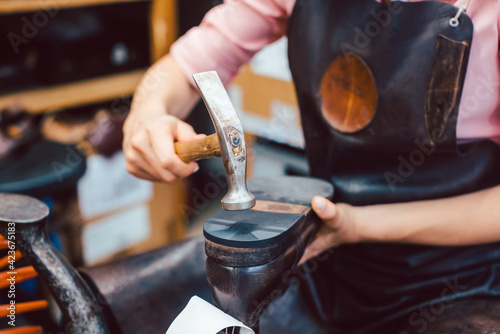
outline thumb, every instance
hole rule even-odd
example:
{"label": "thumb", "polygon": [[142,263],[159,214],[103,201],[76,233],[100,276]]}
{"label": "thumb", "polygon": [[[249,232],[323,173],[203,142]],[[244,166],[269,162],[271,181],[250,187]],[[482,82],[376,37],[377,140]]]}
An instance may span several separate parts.
{"label": "thumb", "polygon": [[337,206],[333,203],[325,198],[319,196],[315,196],[312,201],[312,207],[315,212],[319,218],[323,220],[325,224],[330,225],[328,226],[333,227],[333,222],[337,215],[338,211]]}
{"label": "thumb", "polygon": [[307,246],[303,255],[298,264],[301,265],[307,260],[316,256],[335,245],[331,243],[329,236],[335,224],[334,224],[338,211],[337,206],[325,198],[320,196],[315,196],[312,201],[312,208],[318,216],[323,222],[318,231],[313,241]]}

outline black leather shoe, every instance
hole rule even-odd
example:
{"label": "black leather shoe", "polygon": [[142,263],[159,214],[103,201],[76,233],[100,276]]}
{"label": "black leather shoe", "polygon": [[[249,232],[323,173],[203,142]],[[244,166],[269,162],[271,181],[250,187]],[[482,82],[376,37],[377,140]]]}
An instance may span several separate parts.
{"label": "black leather shoe", "polygon": [[209,219],[204,225],[205,249],[207,256],[207,277],[215,304],[220,309],[251,327],[256,325],[260,316],[271,303],[285,292],[292,280],[294,270],[303,254],[305,247],[317,231],[319,220],[309,205],[316,194],[330,199],[333,195],[333,188],[331,184],[319,179],[296,177],[255,178],[249,181],[249,190],[256,195],[257,204],[253,209],[242,211],[220,211]]}

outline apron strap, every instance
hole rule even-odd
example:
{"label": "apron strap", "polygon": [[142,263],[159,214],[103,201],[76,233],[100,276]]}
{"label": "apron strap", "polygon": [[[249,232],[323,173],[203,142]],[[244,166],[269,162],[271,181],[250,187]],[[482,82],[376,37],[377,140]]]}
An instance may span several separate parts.
{"label": "apron strap", "polygon": [[[451,18],[449,22],[449,25],[452,27],[456,27],[459,25],[459,21],[458,20],[460,16],[463,12],[466,12],[470,4],[471,0],[468,0],[467,4],[460,7],[459,10],[455,16],[456,17]],[[382,0],[384,1],[386,0]]]}

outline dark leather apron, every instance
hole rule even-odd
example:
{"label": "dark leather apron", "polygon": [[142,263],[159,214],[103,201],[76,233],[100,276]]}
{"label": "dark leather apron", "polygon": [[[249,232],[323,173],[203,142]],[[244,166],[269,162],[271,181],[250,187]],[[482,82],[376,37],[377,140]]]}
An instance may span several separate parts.
{"label": "dark leather apron", "polygon": [[[448,3],[432,1],[416,2],[392,2],[387,6],[372,0],[298,0],[289,23],[289,59],[299,101],[306,141],[307,154],[313,176],[331,180],[336,187],[335,201],[361,205],[422,200],[458,195],[500,184],[500,147],[488,140],[457,146],[456,137],[457,115],[472,37],[472,21],[462,13],[455,28],[449,22],[458,12],[458,8]],[[364,244],[339,246],[327,261],[321,262],[319,268],[312,270],[310,292],[323,320],[349,332],[373,330],[399,317],[408,323],[408,315],[422,304],[474,297],[494,297],[500,293],[500,243],[463,247],[433,247],[397,244]],[[356,117],[345,115],[335,105],[344,92],[353,92],[354,98],[344,103],[350,108],[357,103],[359,107],[352,110]],[[354,79],[350,72],[361,73]]]}

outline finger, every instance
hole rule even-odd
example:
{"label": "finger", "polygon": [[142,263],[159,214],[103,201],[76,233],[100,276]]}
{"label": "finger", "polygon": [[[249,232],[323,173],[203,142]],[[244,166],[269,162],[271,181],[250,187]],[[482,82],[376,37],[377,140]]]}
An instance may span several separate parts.
{"label": "finger", "polygon": [[163,180],[156,178],[152,177],[150,174],[139,171],[136,173],[132,175],[136,176],[138,178],[142,179],[146,181],[153,182],[162,182]]}
{"label": "finger", "polygon": [[[153,182],[160,182],[161,180],[155,171],[143,161],[137,158],[129,159],[127,158],[126,164],[126,168],[129,173],[138,178]],[[131,156],[128,153],[127,156]]]}
{"label": "finger", "polygon": [[176,154],[172,135],[165,134],[164,129],[160,130],[156,127],[151,127],[148,131],[149,140],[151,144],[152,151],[159,166],[161,168],[173,174],[178,177],[186,177],[198,170],[198,164],[194,162],[190,162],[189,164],[184,163]]}
{"label": "finger", "polygon": [[143,154],[144,158],[147,163],[141,166],[143,170],[149,173],[153,176],[165,182],[170,183],[175,181],[178,177],[171,171],[166,169],[161,166],[161,162],[159,161],[152,148],[149,146],[143,150]]}
{"label": "finger", "polygon": [[172,173],[176,176],[181,178],[186,177],[197,171],[200,168],[196,162],[184,163],[175,152],[175,149],[173,141],[170,141],[161,145],[158,140],[152,139],[152,143],[153,151],[159,164],[162,169],[167,170]]}
{"label": "finger", "polygon": [[[197,134],[194,130],[192,126],[187,123],[178,120],[177,124],[177,128],[175,133],[175,137],[176,141],[189,141],[201,139],[207,137],[206,134]],[[194,170],[187,175],[181,175],[184,177],[194,173],[199,170],[199,166],[196,162],[192,162],[187,164]],[[174,148],[175,151],[175,145]]]}
{"label": "finger", "polygon": [[179,120],[176,124],[177,127],[175,133],[175,137],[174,138],[178,141],[187,141],[199,139],[206,137],[206,135],[204,134],[197,134],[194,130],[192,126],[184,122],[180,121]]}
{"label": "finger", "polygon": [[147,132],[141,131],[131,140],[131,144],[134,151],[129,156],[128,160],[136,167],[135,171],[139,170],[147,173],[158,181],[162,181],[170,183],[176,180],[178,178],[170,171],[162,168],[151,146]]}
{"label": "finger", "polygon": [[328,235],[318,235],[312,243],[307,246],[302,257],[297,265],[301,265],[308,260],[317,256],[331,248],[337,246],[331,239]]}
{"label": "finger", "polygon": [[162,180],[152,176],[151,174],[139,169],[134,169],[134,170],[127,168],[127,169],[129,172],[130,173],[136,177],[147,181],[154,182],[161,182]]}
{"label": "finger", "polygon": [[312,201],[312,207],[314,211],[315,211],[319,218],[323,220],[324,224],[332,228],[336,228],[335,219],[337,217],[338,211],[337,206],[327,199],[320,196],[315,196]]}
{"label": "finger", "polygon": [[338,213],[338,210],[335,204],[323,197],[319,196],[315,196],[312,201],[312,207],[318,216],[322,221],[322,225],[319,229],[312,243],[308,245],[299,263],[299,265],[312,258],[320,254],[330,248],[336,245],[335,240],[335,232],[331,230],[336,228],[335,219]]}
{"label": "finger", "polygon": [[195,138],[196,139],[201,139],[207,137],[207,135],[205,134],[197,134]]}
{"label": "finger", "polygon": [[128,136],[124,137],[123,143],[124,151],[126,158],[126,167],[128,172],[139,178],[154,182],[172,182],[177,178],[173,174],[161,168],[155,160],[155,156],[152,152],[146,131],[139,131],[132,137]]}

